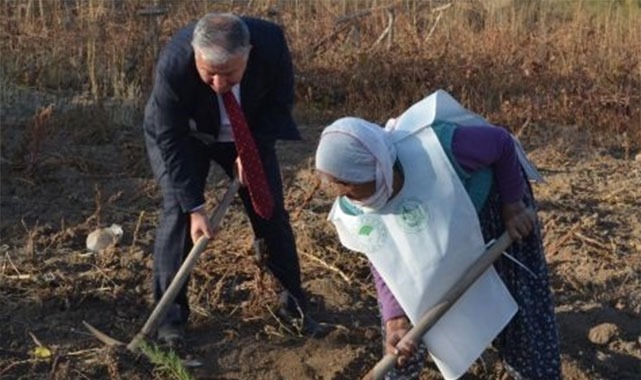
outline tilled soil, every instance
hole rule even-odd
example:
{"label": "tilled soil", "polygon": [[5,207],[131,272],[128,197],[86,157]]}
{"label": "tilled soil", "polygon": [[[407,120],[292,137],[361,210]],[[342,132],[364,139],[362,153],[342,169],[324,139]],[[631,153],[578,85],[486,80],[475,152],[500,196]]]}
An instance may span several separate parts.
{"label": "tilled soil", "polygon": [[[151,178],[142,143],[142,132],[136,127],[113,128],[94,111],[84,109],[55,122],[36,146],[28,144],[24,125],[2,126],[2,160],[0,270],[0,379],[139,379],[168,378],[145,358],[103,345],[86,331],[83,320],[127,343],[149,317],[151,254],[160,201],[159,192]],[[237,199],[232,206],[219,233],[200,260],[191,278],[190,297],[193,308],[188,340],[190,348],[205,365],[190,372],[199,379],[355,379],[365,374],[382,355],[374,288],[365,257],[342,248],[326,218],[331,202],[317,187],[312,168],[313,151],[322,126],[320,122],[301,126],[305,141],[279,145],[287,202],[297,239],[305,289],[312,295],[312,316],[334,329],[322,339],[304,339],[294,327],[280,323],[272,313],[278,289],[270,275],[253,259],[251,230]],[[641,370],[641,161],[616,157],[570,140],[531,147],[529,154],[547,180],[547,184],[535,186],[556,303],[556,310],[562,342],[563,375],[567,379],[635,379]],[[125,233],[119,243],[98,254],[87,254],[84,240],[92,230],[118,223]],[[469,372],[468,379],[499,379],[504,372],[491,347]],[[207,206],[212,210],[228,183],[216,168],[212,172]],[[429,362],[421,379],[440,379],[436,366]]]}

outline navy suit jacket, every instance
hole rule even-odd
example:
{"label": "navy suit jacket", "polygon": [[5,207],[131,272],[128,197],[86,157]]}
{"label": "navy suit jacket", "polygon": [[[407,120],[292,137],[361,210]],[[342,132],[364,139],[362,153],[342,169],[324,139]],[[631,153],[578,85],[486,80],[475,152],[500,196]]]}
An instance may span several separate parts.
{"label": "navy suit jacket", "polygon": [[[181,208],[186,211],[204,203],[202,189],[197,185],[201,180],[195,178],[191,163],[195,158],[191,147],[194,141],[190,134],[189,121],[194,120],[197,131],[217,137],[220,127],[220,115],[215,92],[199,78],[195,63],[194,52],[191,44],[195,22],[179,30],[161,52],[156,66],[153,89],[146,106],[143,125],[152,166],[156,175],[168,175],[171,185],[177,192]],[[276,140],[300,140],[300,135],[291,113],[294,99],[294,78],[290,53],[283,33],[280,27],[270,22],[253,18],[242,17],[250,32],[251,49],[245,73],[240,84],[241,92],[241,104],[249,127],[260,150],[272,149]]]}

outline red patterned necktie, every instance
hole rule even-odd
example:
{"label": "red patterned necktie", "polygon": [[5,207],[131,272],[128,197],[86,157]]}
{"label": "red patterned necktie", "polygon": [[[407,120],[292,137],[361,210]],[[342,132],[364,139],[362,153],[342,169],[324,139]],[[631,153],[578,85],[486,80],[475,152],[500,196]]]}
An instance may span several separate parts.
{"label": "red patterned necktie", "polygon": [[229,118],[235,142],[237,153],[241,161],[244,173],[244,177],[254,209],[258,215],[265,219],[270,219],[272,215],[274,207],[274,203],[260,157],[254,140],[249,130],[243,113],[233,93],[230,91],[222,94],[223,103]]}

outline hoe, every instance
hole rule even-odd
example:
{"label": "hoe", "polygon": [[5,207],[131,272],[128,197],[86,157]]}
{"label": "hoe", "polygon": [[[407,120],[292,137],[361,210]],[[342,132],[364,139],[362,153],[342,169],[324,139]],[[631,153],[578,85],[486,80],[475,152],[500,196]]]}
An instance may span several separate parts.
{"label": "hoe", "polygon": [[[423,315],[412,329],[403,337],[401,341],[408,341],[419,342],[428,331],[450,308],[465,292],[500,256],[511,244],[512,240],[508,233],[504,232],[473,264],[461,277],[457,283],[431,308]],[[398,356],[393,354],[386,354],[363,378],[363,380],[379,380],[384,378],[385,374],[391,370],[395,366]]]}
{"label": "hoe", "polygon": [[[201,254],[204,251],[209,240],[206,236],[201,236],[196,242],[178,271],[167,289],[142,328],[129,343],[125,343],[114,338],[100,331],[85,321],[82,322],[88,330],[98,339],[105,344],[109,346],[125,346],[130,352],[136,352],[141,342],[153,332],[157,329],[158,325],[175,299],[179,291],[183,286]],[[224,194],[222,199],[214,211],[211,218],[211,223],[214,229],[219,226],[241,183],[235,178]]]}
{"label": "hoe", "polygon": [[[513,243],[508,233],[504,232],[475,262],[462,276],[460,280],[443,296],[439,302],[424,314],[414,327],[402,339],[418,342],[427,332],[450,308],[465,292],[496,260]],[[201,236],[195,244],[164,294],[142,328],[129,343],[122,342],[100,331],[85,321],[82,322],[88,330],[100,341],[109,346],[125,346],[130,352],[136,352],[141,342],[154,331],[172,303],[195,265],[197,260],[204,250],[209,240],[206,236]],[[236,178],[229,187],[211,217],[211,224],[215,229],[219,226],[240,185]],[[363,378],[363,380],[383,379],[386,373],[394,367],[398,356],[393,354],[386,354]]]}

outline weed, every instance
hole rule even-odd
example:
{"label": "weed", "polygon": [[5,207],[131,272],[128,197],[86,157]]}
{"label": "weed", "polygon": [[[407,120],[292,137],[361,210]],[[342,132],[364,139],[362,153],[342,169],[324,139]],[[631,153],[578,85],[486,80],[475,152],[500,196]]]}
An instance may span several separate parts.
{"label": "weed", "polygon": [[165,379],[186,380],[194,380],[194,378],[183,365],[181,360],[174,351],[165,351],[156,345],[144,341],[140,343],[140,348],[143,353],[151,362],[155,366],[156,370],[161,377]]}

